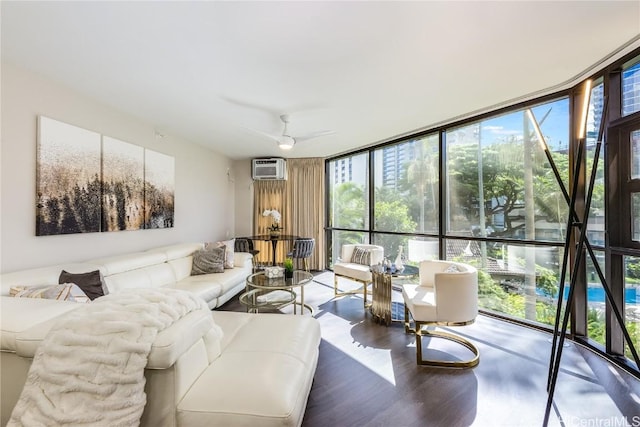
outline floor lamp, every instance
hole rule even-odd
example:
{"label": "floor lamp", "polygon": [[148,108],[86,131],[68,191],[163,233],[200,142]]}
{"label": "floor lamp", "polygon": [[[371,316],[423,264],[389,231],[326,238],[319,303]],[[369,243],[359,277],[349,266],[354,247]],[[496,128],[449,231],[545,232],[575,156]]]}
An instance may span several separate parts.
{"label": "floor lamp", "polygon": [[[534,127],[536,135],[552,168],[554,174],[569,208],[562,267],[561,272],[556,315],[549,366],[547,385],[548,396],[543,425],[548,426],[549,418],[558,375],[563,346],[567,331],[569,316],[571,310],[576,279],[580,265],[581,255],[585,247],[592,260],[594,267],[603,286],[606,297],[623,331],[624,337],[634,358],[636,365],[640,367],[640,362],[635,348],[632,342],[620,311],[613,300],[612,294],[586,235],[588,217],[594,188],[597,166],[601,149],[608,104],[608,100],[605,97],[603,116],[600,124],[586,200],[584,219],[581,222],[575,210],[579,173],[586,143],[585,133],[587,112],[591,87],[591,80],[585,82],[585,89],[580,128],[579,143],[575,163],[572,191],[570,197],[567,191],[536,120],[531,110],[527,110],[527,114]],[[574,230],[580,231],[573,267],[565,311],[560,326],[560,319],[562,315],[562,303],[564,292],[566,271],[568,266],[568,256],[571,243],[571,237]]]}

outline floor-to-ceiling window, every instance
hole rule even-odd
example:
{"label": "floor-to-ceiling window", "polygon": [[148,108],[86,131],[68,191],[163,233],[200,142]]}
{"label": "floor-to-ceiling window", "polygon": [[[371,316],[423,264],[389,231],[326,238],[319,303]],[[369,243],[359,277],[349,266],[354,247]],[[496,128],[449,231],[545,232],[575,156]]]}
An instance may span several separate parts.
{"label": "floor-to-ceiling window", "polygon": [[369,243],[369,217],[370,213],[369,204],[369,179],[368,152],[347,156],[328,162],[325,169],[328,180],[328,193],[329,197],[327,205],[328,213],[328,225],[333,231],[328,236],[328,245],[329,253],[327,258],[330,267],[340,255],[340,249],[343,244],[350,243]]}
{"label": "floor-to-ceiling window", "polygon": [[[640,85],[640,56],[610,66],[594,78],[589,98],[585,139],[578,139],[578,122],[582,111],[583,85],[579,84],[560,93],[421,133],[326,161],[330,204],[327,237],[331,242],[330,267],[344,242],[379,243],[392,263],[400,254],[404,263],[416,265],[420,260],[435,258],[460,260],[479,267],[479,305],[482,311],[551,330],[555,322],[558,300],[566,301],[570,283],[576,286],[571,321],[572,335],[610,355],[630,355],[604,290],[610,289],[636,347],[640,339],[638,289],[640,285]],[[571,234],[579,224],[569,220],[568,200],[576,181],[576,214],[581,218],[587,215],[586,232],[591,257],[586,249],[574,279],[570,277],[577,258],[577,233]],[[559,292],[567,236],[571,237],[568,248],[564,293]],[[589,188],[590,171],[595,170],[593,188]],[[581,143],[584,150],[579,163],[576,156]],[[607,109],[615,108],[618,113],[606,118]],[[585,212],[587,197],[591,195],[589,213]],[[344,170],[359,171],[345,176]],[[615,153],[617,161],[625,164],[611,163]],[[599,162],[594,161],[598,147]]]}
{"label": "floor-to-ceiling window", "polygon": [[430,258],[439,259],[438,243],[439,179],[439,134],[431,134],[373,150],[374,207],[373,212],[372,243],[385,247],[385,256],[393,263],[399,254],[406,264],[415,264],[421,260]]}
{"label": "floor-to-ceiling window", "polygon": [[[447,242],[446,258],[471,263],[481,270],[479,289],[481,308],[536,323],[553,324],[555,317],[555,304],[567,219],[567,204],[545,153],[548,148],[565,184],[568,177],[569,103],[567,96],[558,99],[445,130],[446,150],[446,228],[444,232]],[[536,125],[541,132],[539,136],[535,131]]]}

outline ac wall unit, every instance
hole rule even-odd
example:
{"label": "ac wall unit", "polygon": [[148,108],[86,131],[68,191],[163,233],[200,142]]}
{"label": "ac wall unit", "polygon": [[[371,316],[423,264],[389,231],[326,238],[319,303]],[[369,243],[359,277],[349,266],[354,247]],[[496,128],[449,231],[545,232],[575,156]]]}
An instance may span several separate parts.
{"label": "ac wall unit", "polygon": [[281,158],[264,158],[262,159],[252,159],[252,178],[255,180],[287,180],[286,160]]}

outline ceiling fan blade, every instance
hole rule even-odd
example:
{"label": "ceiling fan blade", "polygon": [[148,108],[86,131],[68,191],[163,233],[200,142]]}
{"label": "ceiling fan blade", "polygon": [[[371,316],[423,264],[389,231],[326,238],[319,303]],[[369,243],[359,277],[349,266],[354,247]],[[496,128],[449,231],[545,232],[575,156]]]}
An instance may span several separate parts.
{"label": "ceiling fan blade", "polygon": [[281,137],[280,135],[273,135],[256,129],[248,127],[242,127],[245,129],[256,134],[266,137],[273,140],[277,142],[279,142]]}
{"label": "ceiling fan blade", "polygon": [[318,131],[307,134],[302,136],[296,137],[295,138],[296,142],[301,142],[312,139],[324,136],[332,135],[336,133],[335,131],[331,130],[321,130],[323,131]]}
{"label": "ceiling fan blade", "polygon": [[262,104],[257,102],[253,102],[232,97],[223,95],[219,95],[221,99],[232,104],[242,107],[256,110],[264,112],[270,114],[268,115],[278,114],[279,110],[278,109],[265,104]]}

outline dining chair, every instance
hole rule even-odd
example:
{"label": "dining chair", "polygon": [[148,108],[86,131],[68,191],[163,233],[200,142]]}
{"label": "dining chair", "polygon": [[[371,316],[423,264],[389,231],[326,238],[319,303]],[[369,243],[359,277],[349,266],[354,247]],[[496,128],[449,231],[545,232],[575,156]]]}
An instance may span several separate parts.
{"label": "dining chair", "polygon": [[295,260],[302,259],[305,271],[309,271],[309,264],[308,260],[311,256],[313,252],[315,245],[315,238],[295,238],[292,251],[287,254],[287,257],[291,258]]}

